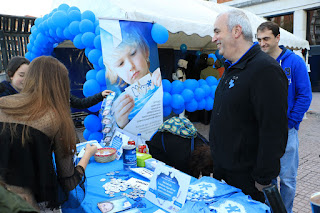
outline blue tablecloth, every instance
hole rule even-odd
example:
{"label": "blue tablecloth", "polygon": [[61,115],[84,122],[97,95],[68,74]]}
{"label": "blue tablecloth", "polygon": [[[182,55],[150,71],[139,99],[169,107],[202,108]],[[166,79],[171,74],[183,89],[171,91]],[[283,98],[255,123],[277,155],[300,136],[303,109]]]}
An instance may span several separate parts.
{"label": "blue tablecloth", "polygon": [[[197,202],[192,202],[193,197],[189,198],[185,205],[180,211],[184,213],[195,212],[223,212],[231,208],[235,208],[239,212],[255,212],[253,213],[261,212],[265,213],[270,211],[269,207],[259,202],[253,200],[248,196],[244,194],[238,189],[209,177],[204,177],[198,180],[192,177],[191,180],[191,184],[189,190],[193,191],[194,189],[193,195],[203,199]],[[86,194],[85,198],[81,204],[77,209],[69,209],[63,208],[62,213],[75,213],[86,212],[101,213],[97,205],[100,202],[110,199],[110,198],[105,192],[105,190],[102,186],[108,181],[110,181],[110,177],[107,173],[119,171],[119,176],[114,178],[120,178],[126,180],[132,177],[149,182],[149,180],[131,171],[123,170],[123,163],[122,159],[107,163],[96,163],[93,157],[92,157],[86,169],[86,175],[87,181]],[[156,211],[160,208],[143,197],[138,206],[140,211],[144,213],[152,213]],[[128,199],[132,205],[137,204],[133,199],[129,198]],[[120,191],[119,193],[115,193],[115,197],[120,196],[125,192]],[[211,200],[212,201],[204,203],[203,200]],[[129,193],[133,190],[129,189],[125,193]],[[107,181],[100,181],[103,177]],[[72,198],[67,201],[72,203]],[[167,212],[162,209],[160,210]]]}
{"label": "blue tablecloth", "polygon": [[[86,169],[86,176],[87,180],[86,195],[80,207],[76,209],[67,209],[63,208],[62,211],[64,213],[73,213],[86,212],[101,213],[97,206],[97,203],[111,198],[105,194],[105,189],[102,187],[106,182],[110,180],[106,174],[110,172],[116,171],[120,171],[119,175],[129,175],[130,178],[133,177],[149,182],[149,180],[133,172],[129,171],[123,170],[123,163],[122,159],[107,163],[99,163],[95,162],[94,158],[92,157]],[[140,211],[148,213],[149,212],[154,212],[160,208],[143,197],[142,203],[146,204],[146,208],[140,208]],[[121,194],[125,192],[115,193],[115,196],[121,196]],[[133,205],[134,200],[127,198]],[[100,181],[103,178],[107,179],[104,182]],[[121,179],[128,178],[126,176],[122,176]],[[128,192],[132,190],[127,190]]]}

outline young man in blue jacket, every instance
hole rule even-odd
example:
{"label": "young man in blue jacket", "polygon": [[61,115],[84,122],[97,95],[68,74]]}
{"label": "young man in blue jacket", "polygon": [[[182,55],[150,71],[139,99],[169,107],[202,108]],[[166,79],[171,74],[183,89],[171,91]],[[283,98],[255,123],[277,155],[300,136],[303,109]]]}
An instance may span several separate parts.
{"label": "young man in blue jacket", "polygon": [[312,97],[311,85],[305,62],[302,58],[291,51],[286,49],[284,46],[279,46],[280,34],[279,27],[276,23],[268,21],[261,24],[257,29],[257,38],[262,50],[275,59],[281,66],[288,79],[288,109],[287,113],[288,119],[288,139],[285,153],[281,160],[281,168],[279,176],[280,178],[280,192],[288,213],[292,213],[293,201],[295,196],[296,186],[296,179],[299,160],[298,151],[299,144],[298,135],[299,125],[303,118],[311,103]]}

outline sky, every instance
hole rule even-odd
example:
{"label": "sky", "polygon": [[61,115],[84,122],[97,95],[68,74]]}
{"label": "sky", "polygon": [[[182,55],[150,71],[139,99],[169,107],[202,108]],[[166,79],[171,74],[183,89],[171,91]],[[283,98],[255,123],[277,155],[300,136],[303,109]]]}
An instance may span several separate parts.
{"label": "sky", "polygon": [[0,0],[0,14],[8,15],[21,16],[25,16],[27,15],[37,17],[42,17],[46,14],[50,13],[52,10],[52,0]]}

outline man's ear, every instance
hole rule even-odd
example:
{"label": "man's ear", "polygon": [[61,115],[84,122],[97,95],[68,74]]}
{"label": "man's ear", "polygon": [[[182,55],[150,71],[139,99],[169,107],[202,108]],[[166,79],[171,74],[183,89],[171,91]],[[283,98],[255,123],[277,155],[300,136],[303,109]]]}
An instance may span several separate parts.
{"label": "man's ear", "polygon": [[242,34],[242,27],[240,25],[236,25],[233,29],[233,35],[236,37],[234,38],[239,38]]}
{"label": "man's ear", "polygon": [[279,33],[276,37],[277,42],[279,43],[280,39],[280,35]]}

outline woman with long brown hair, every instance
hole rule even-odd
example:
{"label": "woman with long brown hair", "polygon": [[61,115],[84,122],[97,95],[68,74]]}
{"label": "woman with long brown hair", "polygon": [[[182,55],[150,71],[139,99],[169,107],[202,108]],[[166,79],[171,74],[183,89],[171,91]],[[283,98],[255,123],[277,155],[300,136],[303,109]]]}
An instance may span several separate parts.
{"label": "woman with long brown hair", "polygon": [[[22,91],[18,94],[13,95],[0,98],[0,176],[4,181],[8,189],[20,195],[36,207],[39,202],[47,202],[47,206],[53,208],[58,206],[67,200],[68,192],[72,190],[79,185],[84,189],[83,183],[85,179],[84,172],[90,158],[96,151],[96,146],[87,145],[85,154],[76,167],[73,165],[73,157],[76,150],[76,135],[73,122],[70,113],[70,88],[69,84],[68,71],[64,65],[55,58],[48,56],[42,56],[35,59],[30,63],[29,68]],[[55,154],[56,172],[54,171],[52,152]],[[61,188],[64,193],[59,193],[59,189]]]}

